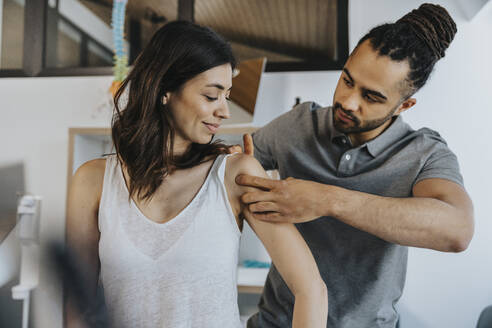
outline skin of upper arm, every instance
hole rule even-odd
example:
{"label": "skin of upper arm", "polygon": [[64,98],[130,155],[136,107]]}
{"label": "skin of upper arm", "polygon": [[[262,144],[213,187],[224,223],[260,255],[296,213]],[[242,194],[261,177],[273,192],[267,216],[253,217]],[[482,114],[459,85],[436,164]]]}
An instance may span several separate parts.
{"label": "skin of upper arm", "polygon": [[314,289],[325,288],[324,284],[321,279],[318,268],[310,250],[303,238],[293,224],[287,223],[274,223],[262,221],[255,219],[244,205],[240,204],[240,196],[245,192],[254,190],[254,188],[241,186],[235,184],[235,177],[240,174],[245,174],[269,178],[259,162],[254,157],[244,154],[238,154],[228,158],[226,171],[231,173],[227,179],[230,183],[234,183],[233,192],[233,196],[234,204],[238,211],[243,214],[249,225],[257,235],[264,245],[282,277],[290,289],[294,294],[301,293],[311,293]]}
{"label": "skin of upper arm", "polygon": [[458,184],[449,180],[437,178],[428,178],[420,181],[413,186],[413,197],[421,197],[437,199],[453,207],[457,212],[462,220],[463,226],[467,229],[460,232],[468,236],[468,241],[471,240],[474,228],[474,222],[473,205],[471,200],[464,188]]}
{"label": "skin of upper arm", "polygon": [[473,218],[473,204],[465,189],[458,184],[449,180],[437,178],[430,178],[422,180],[415,184],[412,191],[414,197],[420,197],[433,198],[444,202],[463,212],[467,216]]}
{"label": "skin of upper arm", "polygon": [[93,273],[93,279],[97,282],[99,267],[98,244],[99,240],[98,217],[98,211],[104,177],[105,163],[105,159],[98,159],[84,163],[75,173],[71,180],[68,197],[66,228],[66,241],[69,248],[76,253],[83,265],[87,265],[93,267],[88,271]]}

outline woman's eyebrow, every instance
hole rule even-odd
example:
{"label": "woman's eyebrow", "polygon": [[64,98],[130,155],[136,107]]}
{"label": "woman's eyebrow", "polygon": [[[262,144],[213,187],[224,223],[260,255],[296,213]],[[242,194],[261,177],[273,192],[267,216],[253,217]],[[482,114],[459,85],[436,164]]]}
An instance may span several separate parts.
{"label": "woman's eyebrow", "polygon": [[[216,83],[212,83],[214,84],[209,84],[205,86],[208,87],[213,87],[217,88],[221,90],[225,90],[225,87],[223,85]],[[228,91],[232,89],[232,85],[228,90]]]}

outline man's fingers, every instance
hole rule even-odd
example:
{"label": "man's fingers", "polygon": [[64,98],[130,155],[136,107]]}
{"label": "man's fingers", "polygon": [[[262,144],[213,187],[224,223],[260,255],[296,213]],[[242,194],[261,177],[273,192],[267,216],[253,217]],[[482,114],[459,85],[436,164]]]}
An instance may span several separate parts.
{"label": "man's fingers", "polygon": [[235,145],[228,147],[228,149],[227,149],[229,154],[236,153],[242,153],[243,151],[243,150],[240,145]]}
{"label": "man's fingers", "polygon": [[276,203],[272,202],[264,201],[266,202],[259,202],[253,203],[249,205],[249,210],[254,213],[257,212],[278,212],[278,207]]}
{"label": "man's fingers", "polygon": [[235,180],[237,184],[245,186],[249,186],[259,188],[265,190],[270,190],[278,186],[279,182],[278,180],[275,180],[258,177],[256,176],[244,175],[240,175],[236,176]]}
{"label": "man's fingers", "polygon": [[252,213],[253,217],[258,220],[272,222],[287,222],[287,220],[284,220],[281,214],[277,212],[268,212],[264,213]]}
{"label": "man's fingers", "polygon": [[265,202],[272,201],[272,193],[268,192],[259,191],[257,192],[248,192],[243,194],[240,198],[243,203],[248,204],[260,202]]}
{"label": "man's fingers", "polygon": [[253,140],[250,134],[244,134],[243,137],[244,148],[244,152],[245,154],[253,156],[254,154],[254,147]]}

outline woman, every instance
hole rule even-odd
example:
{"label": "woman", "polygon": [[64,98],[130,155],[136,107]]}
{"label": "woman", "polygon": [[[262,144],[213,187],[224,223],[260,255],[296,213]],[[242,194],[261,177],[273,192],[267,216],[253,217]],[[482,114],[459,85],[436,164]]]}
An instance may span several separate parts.
{"label": "woman", "polygon": [[[187,22],[168,23],[158,31],[139,57],[115,97],[116,113],[111,127],[116,154],[104,159],[92,160],[81,166],[74,175],[69,194],[67,226],[67,242],[89,268],[89,278],[95,291],[100,276],[112,324],[118,327],[240,327],[237,299],[236,272],[240,232],[244,217],[263,243],[295,298],[293,327],[326,327],[327,313],[327,292],[309,248],[293,225],[258,222],[240,202],[240,196],[249,189],[235,184],[235,177],[241,173],[266,177],[265,171],[253,157],[241,154],[227,155],[226,145],[211,142],[220,124],[229,117],[227,98],[230,92],[235,61],[230,46],[212,30]],[[120,111],[122,91],[129,89],[127,102]],[[68,325],[78,320],[73,314],[68,314]]]}

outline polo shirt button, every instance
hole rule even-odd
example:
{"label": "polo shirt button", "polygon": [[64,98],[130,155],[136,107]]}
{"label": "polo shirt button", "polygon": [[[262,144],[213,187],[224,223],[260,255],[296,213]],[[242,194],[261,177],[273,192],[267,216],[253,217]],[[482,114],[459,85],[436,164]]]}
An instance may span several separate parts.
{"label": "polo shirt button", "polygon": [[345,158],[347,161],[351,159],[351,155],[350,154],[346,154],[345,157]]}
{"label": "polo shirt button", "polygon": [[346,144],[345,143],[347,142],[346,139],[342,139],[342,143]]}

